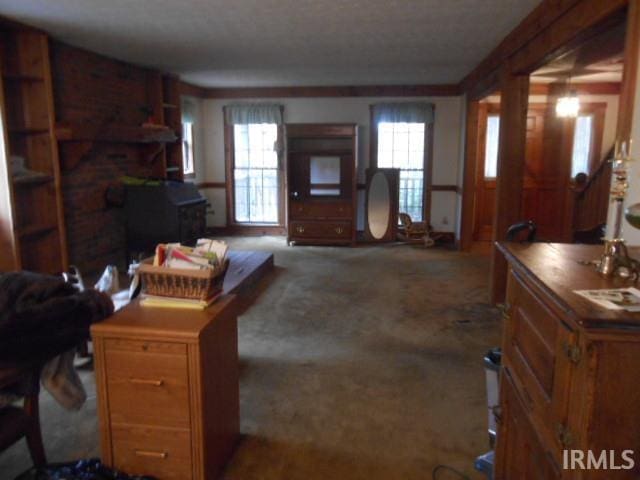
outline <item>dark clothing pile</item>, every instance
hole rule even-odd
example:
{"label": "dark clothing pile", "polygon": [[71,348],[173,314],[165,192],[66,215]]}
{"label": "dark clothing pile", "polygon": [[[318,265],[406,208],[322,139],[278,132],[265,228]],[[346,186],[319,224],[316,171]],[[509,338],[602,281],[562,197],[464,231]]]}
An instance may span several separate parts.
{"label": "dark clothing pile", "polygon": [[130,476],[124,473],[109,468],[101,464],[100,459],[90,459],[70,463],[50,465],[46,467],[34,468],[17,477],[15,480],[154,480],[153,477],[143,476]]}
{"label": "dark clothing pile", "polygon": [[60,277],[39,274],[28,272],[0,273],[0,365],[23,362],[33,363],[46,361],[77,346],[80,342],[89,339],[89,325],[104,319],[113,313],[113,303],[106,294],[93,290],[79,291],[72,285],[67,283]]}

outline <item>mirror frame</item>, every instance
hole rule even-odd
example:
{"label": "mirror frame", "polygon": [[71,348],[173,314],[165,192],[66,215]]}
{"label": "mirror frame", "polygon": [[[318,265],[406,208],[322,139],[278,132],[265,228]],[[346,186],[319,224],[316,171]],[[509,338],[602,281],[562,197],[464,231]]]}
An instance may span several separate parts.
{"label": "mirror frame", "polygon": [[[375,243],[392,242],[396,240],[398,221],[399,199],[399,186],[400,170],[392,168],[367,168],[366,173],[365,206],[364,212],[365,214],[365,241]],[[384,235],[379,238],[375,238],[372,234],[369,225],[369,193],[372,180],[377,173],[382,173],[386,179],[387,186],[389,190],[389,211],[387,228]]]}

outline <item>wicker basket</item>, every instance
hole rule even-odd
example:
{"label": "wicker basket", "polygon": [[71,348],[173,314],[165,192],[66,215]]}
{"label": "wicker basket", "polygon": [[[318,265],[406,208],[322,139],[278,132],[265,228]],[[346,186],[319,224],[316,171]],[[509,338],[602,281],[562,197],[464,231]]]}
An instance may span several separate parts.
{"label": "wicker basket", "polygon": [[224,279],[229,263],[228,259],[219,267],[215,269],[200,270],[180,269],[153,266],[153,258],[141,261],[139,272],[144,293],[151,295],[205,301],[210,299],[222,291]]}

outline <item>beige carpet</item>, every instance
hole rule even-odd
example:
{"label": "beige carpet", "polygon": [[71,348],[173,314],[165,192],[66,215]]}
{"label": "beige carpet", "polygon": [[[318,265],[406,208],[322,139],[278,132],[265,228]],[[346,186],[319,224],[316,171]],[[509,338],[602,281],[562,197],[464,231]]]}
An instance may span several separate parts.
{"label": "beige carpet", "polygon": [[[281,237],[228,239],[235,249],[274,251],[277,269],[261,286],[252,306],[239,319],[241,370],[241,421],[242,439],[223,476],[233,480],[274,479],[431,479],[431,470],[439,463],[451,464],[474,479],[473,459],[487,450],[486,407],[482,357],[487,348],[499,344],[500,318],[486,303],[489,259],[479,255],[400,245],[371,246],[352,248],[326,247],[287,247]],[[81,413],[66,414],[45,394],[42,401],[43,428],[49,461],[60,461],[99,454],[94,389],[91,372],[85,372],[91,398]],[[0,479],[11,479],[30,465],[23,442],[0,454]],[[437,478],[452,479],[459,477],[444,473]]]}

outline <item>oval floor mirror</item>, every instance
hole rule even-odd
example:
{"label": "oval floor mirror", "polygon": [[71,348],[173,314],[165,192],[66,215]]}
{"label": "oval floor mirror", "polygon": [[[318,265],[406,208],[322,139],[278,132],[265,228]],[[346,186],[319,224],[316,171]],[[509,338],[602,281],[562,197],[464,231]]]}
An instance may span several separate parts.
{"label": "oval floor mirror", "polygon": [[388,169],[367,169],[366,173],[365,234],[366,240],[372,242],[388,242],[396,240],[398,217],[399,183],[399,169]]}

